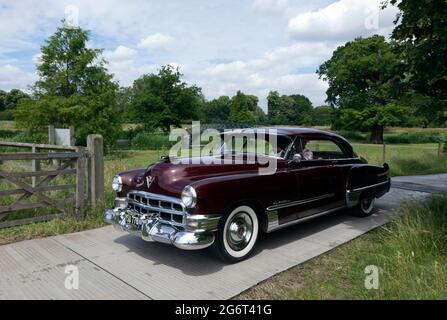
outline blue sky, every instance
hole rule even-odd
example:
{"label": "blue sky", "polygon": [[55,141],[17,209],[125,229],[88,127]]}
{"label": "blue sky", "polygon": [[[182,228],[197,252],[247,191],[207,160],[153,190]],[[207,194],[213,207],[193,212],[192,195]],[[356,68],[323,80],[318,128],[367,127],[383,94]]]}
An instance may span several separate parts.
{"label": "blue sky", "polygon": [[37,79],[35,69],[41,45],[55,30],[63,18],[76,22],[83,28],[91,30],[90,46],[104,48],[104,56],[109,62],[108,67],[120,84],[126,86],[144,73],[155,72],[164,64],[179,66],[187,82],[199,85],[208,99],[223,95],[233,95],[239,89],[259,97],[261,106],[266,107],[266,96],[270,90],[277,90],[282,94],[302,93],[308,96],[315,105],[322,105],[326,97],[327,84],[317,78],[315,71],[322,62],[329,58],[336,47],[358,36],[367,36],[376,33],[388,36],[392,30],[396,9],[392,7],[384,11],[378,10],[381,0],[341,0],[337,1],[321,0],[313,1],[291,0],[187,0],[144,1],[140,0],[69,0],[39,0],[0,0],[0,89],[7,90],[14,88],[25,89]]}

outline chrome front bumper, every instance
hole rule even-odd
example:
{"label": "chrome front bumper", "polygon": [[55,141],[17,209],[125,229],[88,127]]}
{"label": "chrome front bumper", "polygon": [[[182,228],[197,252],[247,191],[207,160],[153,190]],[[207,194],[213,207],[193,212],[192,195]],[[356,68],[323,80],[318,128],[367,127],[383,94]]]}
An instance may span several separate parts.
{"label": "chrome front bumper", "polygon": [[214,232],[217,228],[219,217],[201,216],[190,216],[189,220],[195,222],[199,228],[193,231],[190,231],[180,227],[171,225],[158,219],[154,219],[149,217],[137,218],[138,222],[138,226],[126,222],[126,214],[134,215],[135,213],[127,209],[116,208],[107,210],[104,215],[104,222],[114,225],[116,229],[127,232],[134,235],[139,236],[144,240],[150,242],[159,242],[167,244],[171,244],[180,249],[187,250],[197,250],[206,248],[210,246],[214,243],[215,237]]}

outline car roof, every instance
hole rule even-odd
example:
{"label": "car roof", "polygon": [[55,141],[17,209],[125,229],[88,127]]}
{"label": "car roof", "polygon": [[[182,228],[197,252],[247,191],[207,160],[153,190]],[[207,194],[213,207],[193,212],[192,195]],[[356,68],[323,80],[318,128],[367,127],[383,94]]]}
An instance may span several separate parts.
{"label": "car roof", "polygon": [[253,133],[262,132],[266,134],[272,134],[292,136],[298,136],[310,134],[311,135],[317,135],[321,136],[322,135],[333,136],[340,137],[335,134],[330,132],[312,128],[292,127],[260,127],[258,128],[251,128],[237,129],[226,131],[225,130],[225,134],[234,134]]}

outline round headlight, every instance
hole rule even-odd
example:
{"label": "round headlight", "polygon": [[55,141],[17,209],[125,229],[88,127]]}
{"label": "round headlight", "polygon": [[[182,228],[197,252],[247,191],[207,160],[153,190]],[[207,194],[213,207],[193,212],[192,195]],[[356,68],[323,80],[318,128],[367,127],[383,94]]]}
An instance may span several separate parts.
{"label": "round headlight", "polygon": [[192,208],[194,207],[196,203],[197,197],[195,189],[191,186],[186,186],[183,190],[181,196],[182,203],[188,208]]}
{"label": "round headlight", "polygon": [[112,189],[116,192],[121,192],[122,188],[122,180],[120,176],[118,175],[114,177],[112,181]]}

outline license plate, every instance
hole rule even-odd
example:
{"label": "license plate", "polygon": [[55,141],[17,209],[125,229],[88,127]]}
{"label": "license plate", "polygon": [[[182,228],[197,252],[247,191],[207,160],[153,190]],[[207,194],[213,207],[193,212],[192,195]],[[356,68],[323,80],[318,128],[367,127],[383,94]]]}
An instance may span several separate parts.
{"label": "license plate", "polygon": [[125,218],[127,224],[129,224],[137,226],[139,225],[139,221],[138,217],[135,216],[130,214],[127,214]]}

